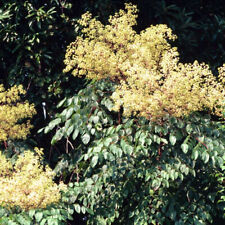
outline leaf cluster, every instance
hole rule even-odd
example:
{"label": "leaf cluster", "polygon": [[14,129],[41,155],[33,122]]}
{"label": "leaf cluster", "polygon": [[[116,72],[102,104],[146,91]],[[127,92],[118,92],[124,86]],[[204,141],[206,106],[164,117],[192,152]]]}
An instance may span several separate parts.
{"label": "leaf cluster", "polygon": [[[87,215],[88,224],[171,224],[203,224],[212,223],[214,214],[218,215],[221,209],[217,207],[218,185],[214,174],[223,168],[224,146],[224,133],[220,128],[220,123],[212,121],[210,116],[195,113],[184,119],[169,117],[161,124],[154,123],[142,117],[137,118],[133,117],[127,118],[111,111],[112,103],[106,101],[115,87],[109,80],[103,80],[89,85],[75,96],[60,103],[60,107],[64,106],[64,110],[44,129],[46,133],[53,129],[57,129],[52,141],[54,143],[62,139],[67,139],[71,144],[67,150],[70,157],[61,161],[56,167],[60,173],[70,170],[71,174],[67,197],[72,202],[75,212]],[[73,156],[77,160],[72,160]]]}

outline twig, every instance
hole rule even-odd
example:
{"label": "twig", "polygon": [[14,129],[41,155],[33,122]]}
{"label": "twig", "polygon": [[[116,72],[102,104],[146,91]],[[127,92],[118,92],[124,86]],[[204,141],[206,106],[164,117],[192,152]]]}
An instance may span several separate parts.
{"label": "twig", "polygon": [[207,145],[206,144],[202,142],[196,137],[195,139],[207,149],[208,149]]}
{"label": "twig", "polygon": [[74,147],[72,143],[70,142],[68,138],[67,137],[67,141],[70,145],[73,150],[74,148]]}

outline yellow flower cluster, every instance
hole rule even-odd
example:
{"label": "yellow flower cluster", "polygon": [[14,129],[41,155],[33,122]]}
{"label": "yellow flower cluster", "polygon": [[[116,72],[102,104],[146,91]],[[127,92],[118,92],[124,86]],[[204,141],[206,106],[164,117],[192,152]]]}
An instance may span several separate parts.
{"label": "yellow flower cluster", "polygon": [[36,112],[33,104],[30,104],[26,101],[21,103],[21,99],[20,95],[25,94],[25,92],[21,85],[17,86],[13,86],[13,87],[6,91],[3,86],[4,85],[0,84],[0,141],[5,141],[9,138],[25,138],[27,134],[28,134],[31,127],[32,127],[29,120],[25,123],[21,123],[21,119],[31,118]]}
{"label": "yellow flower cluster", "polygon": [[25,151],[24,155],[20,155],[14,166],[0,151],[0,205],[8,207],[20,206],[22,209],[27,210],[35,208],[44,208],[48,205],[52,203],[58,202],[60,198],[60,190],[65,190],[66,186],[61,183],[58,185],[53,182],[54,172],[47,166],[43,167],[40,163],[42,153],[42,149],[36,149],[37,154],[33,154],[35,153],[30,151]]}
{"label": "yellow flower cluster", "polygon": [[108,78],[117,84],[115,92],[112,95],[115,105],[114,110],[118,111],[122,106],[124,114],[128,116],[132,114],[136,115],[143,116],[149,119],[156,120],[161,118],[168,114],[177,117],[181,117],[189,114],[195,111],[207,110],[220,116],[224,106],[225,92],[224,88],[225,80],[225,65],[219,69],[220,76],[218,80],[214,77],[207,64],[197,62],[184,64],[179,61],[179,54],[176,48],[171,46],[168,40],[172,41],[177,38],[166,25],[161,25],[151,26],[138,34],[131,28],[136,24],[137,10],[136,6],[129,4],[125,5],[126,10],[121,10],[113,16],[109,17],[109,24],[105,25],[93,18],[90,13],[84,14],[79,22],[84,27],[82,31],[83,35],[79,37],[69,45],[66,53],[65,60],[66,67],[63,72],[72,71],[73,76],[85,76],[90,79],[95,79],[99,80]]}

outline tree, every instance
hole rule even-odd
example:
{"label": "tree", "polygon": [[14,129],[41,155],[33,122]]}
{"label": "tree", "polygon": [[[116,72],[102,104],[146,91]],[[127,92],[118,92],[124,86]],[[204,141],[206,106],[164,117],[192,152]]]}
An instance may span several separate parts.
{"label": "tree", "polygon": [[48,132],[56,127],[56,132],[52,140],[52,145],[61,140],[66,139],[66,152],[55,168],[59,175],[67,173],[67,178],[71,181],[68,196],[71,202],[75,203],[74,208],[77,213],[88,213],[88,224],[204,224],[213,223],[214,216],[221,216],[220,206],[216,199],[222,197],[217,192],[221,187],[214,175],[222,170],[224,161],[225,137],[220,122],[212,121],[211,112],[221,117],[224,106],[224,66],[219,69],[219,79],[214,78],[207,65],[196,62],[185,64],[179,62],[177,48],[172,48],[168,40],[175,38],[170,29],[163,25],[152,26],[139,34],[131,28],[136,22],[136,7],[128,4],[125,11],[121,10],[114,16],[110,17],[108,25],[103,25],[88,13],[83,15],[80,23],[83,27],[83,36],[79,37],[68,47],[65,60],[66,67],[65,72],[72,70],[74,76],[85,76],[94,81],[76,95],[59,103],[64,109],[43,131]]}

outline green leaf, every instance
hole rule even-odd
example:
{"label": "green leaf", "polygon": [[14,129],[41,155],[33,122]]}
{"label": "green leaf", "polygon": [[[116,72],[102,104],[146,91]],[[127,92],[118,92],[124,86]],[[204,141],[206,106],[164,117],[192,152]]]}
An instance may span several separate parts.
{"label": "green leaf", "polygon": [[74,141],[77,137],[79,133],[79,129],[75,129],[73,135],[72,134],[72,138]]}
{"label": "green leaf", "polygon": [[211,158],[213,166],[215,167],[215,162],[216,164],[215,157],[216,156],[212,156]]}
{"label": "green leaf", "polygon": [[192,152],[192,156],[191,156],[193,160],[196,160],[198,157],[198,151],[196,150]]}
{"label": "green leaf", "polygon": [[93,116],[92,120],[95,124],[99,122],[99,116]]}
{"label": "green leaf", "polygon": [[49,126],[47,126],[46,128],[45,126],[44,133],[45,134],[46,134],[51,130]]}
{"label": "green leaf", "polygon": [[41,223],[39,224],[42,225],[46,225],[46,223],[47,219],[42,219]]}
{"label": "green leaf", "polygon": [[146,170],[145,181],[148,181],[150,179],[152,174],[147,171]]}
{"label": "green leaf", "polygon": [[75,211],[79,214],[81,210],[80,205],[76,204],[74,206]]}
{"label": "green leaf", "polygon": [[184,142],[181,146],[182,151],[186,154],[188,151],[188,145],[186,144]]}
{"label": "green leaf", "polygon": [[169,174],[171,179],[174,180],[175,180],[175,170],[171,170]]}
{"label": "green leaf", "polygon": [[48,126],[51,130],[52,129],[57,125],[60,123],[61,123],[61,118],[57,118],[53,120],[48,124]]}
{"label": "green leaf", "polygon": [[186,166],[184,164],[180,166],[180,169],[181,173],[184,173],[186,168]]}
{"label": "green leaf", "polygon": [[222,157],[216,157],[218,163],[220,167],[223,167],[224,163],[224,161]]}
{"label": "green leaf", "polygon": [[189,135],[191,133],[193,129],[191,125],[192,124],[188,124],[186,127],[186,130]]}
{"label": "green leaf", "polygon": [[92,164],[90,164],[92,168],[95,167],[98,161],[98,155],[96,155],[92,158],[91,163]]}
{"label": "green leaf", "polygon": [[106,134],[107,136],[113,134],[113,133],[115,130],[115,128],[113,127],[109,127],[107,130]]}
{"label": "green leaf", "polygon": [[66,114],[66,119],[69,119],[73,113],[75,111],[73,110],[75,109],[72,108],[68,109],[68,110]]}
{"label": "green leaf", "polygon": [[78,105],[79,101],[79,97],[78,96],[74,96],[73,99],[73,103],[76,105]]}
{"label": "green leaf", "polygon": [[94,135],[96,131],[95,127],[94,129],[93,127],[90,132],[93,136]]}
{"label": "green leaf", "polygon": [[86,210],[89,214],[94,215],[94,211],[89,208],[86,208]]}
{"label": "green leaf", "polygon": [[86,133],[87,134],[84,134],[81,138],[82,141],[85,145],[89,143],[90,139],[90,135]]}
{"label": "green leaf", "polygon": [[187,167],[185,167],[185,172],[184,170],[185,175],[188,175],[189,171],[189,168]]}
{"label": "green leaf", "polygon": [[107,110],[111,111],[113,107],[113,105],[112,101],[108,98],[109,99],[106,99],[104,103],[105,103],[105,106],[109,109]]}
{"label": "green leaf", "polygon": [[53,137],[51,141],[51,143],[52,145],[56,143],[58,141],[62,139],[60,138],[62,138],[64,134],[64,130],[62,128],[60,129],[59,129]]}
{"label": "green leaf", "polygon": [[184,177],[182,173],[179,173],[179,176],[182,181],[183,181]]}
{"label": "green leaf", "polygon": [[70,106],[73,101],[73,98],[69,98],[67,101],[67,106]]}
{"label": "green leaf", "polygon": [[[161,142],[166,143],[164,144],[168,144],[168,143],[167,139],[163,138],[161,138]],[[149,144],[149,143],[148,142],[148,144]]]}
{"label": "green leaf", "polygon": [[28,213],[31,218],[34,216],[35,212],[35,210],[33,208],[31,211],[30,209]]}
{"label": "green leaf", "polygon": [[59,102],[57,106],[57,108],[59,108],[65,103],[66,99],[65,97],[64,99]]}
{"label": "green leaf", "polygon": [[83,205],[81,208],[81,211],[84,215],[86,213],[86,209]]}
{"label": "green leaf", "polygon": [[38,212],[35,214],[35,218],[37,222],[40,222],[43,216],[43,213],[42,212]]}
{"label": "green leaf", "polygon": [[170,135],[169,140],[172,145],[175,145],[176,141],[176,137],[174,135]]}
{"label": "green leaf", "polygon": [[120,144],[124,152],[126,149],[126,147],[127,143],[122,139],[121,138]]}
{"label": "green leaf", "polygon": [[182,120],[178,120],[177,123],[177,127],[181,129],[182,128],[185,126],[184,122]]}
{"label": "green leaf", "polygon": [[72,124],[73,126],[73,123],[71,119],[67,120],[64,127],[66,128],[64,129],[68,129]]}
{"label": "green leaf", "polygon": [[201,156],[203,161],[205,162],[203,163],[207,163],[209,160],[209,155],[206,151],[204,152],[203,152]]}
{"label": "green leaf", "polygon": [[47,221],[48,225],[58,225],[59,224],[57,219],[55,218],[49,218]]}
{"label": "green leaf", "polygon": [[117,148],[117,152],[116,153],[117,157],[121,158],[123,153],[121,149],[119,148]]}
{"label": "green leaf", "polygon": [[17,219],[20,224],[27,225],[31,225],[31,220],[28,216],[28,218],[26,217],[25,219],[25,215],[20,215],[22,214],[18,215],[18,219]]}
{"label": "green leaf", "polygon": [[36,132],[39,133],[40,133],[44,131],[45,127],[44,127],[40,129]]}
{"label": "green leaf", "polygon": [[126,145],[125,148],[126,153],[129,155],[133,152],[133,147],[130,145]]}
{"label": "green leaf", "polygon": [[104,142],[104,144],[107,148],[112,142],[112,139],[110,138],[106,138]]}
{"label": "green leaf", "polygon": [[[153,141],[157,143],[158,144],[162,143],[161,142],[161,138],[157,135],[153,135]],[[143,143],[142,142],[142,144],[143,144]]]}
{"label": "green leaf", "polygon": [[66,134],[67,136],[71,136],[70,135],[73,131],[74,129],[74,125],[72,125],[67,129]]}
{"label": "green leaf", "polygon": [[194,169],[191,169],[190,172],[194,177],[196,177],[196,173]]}

